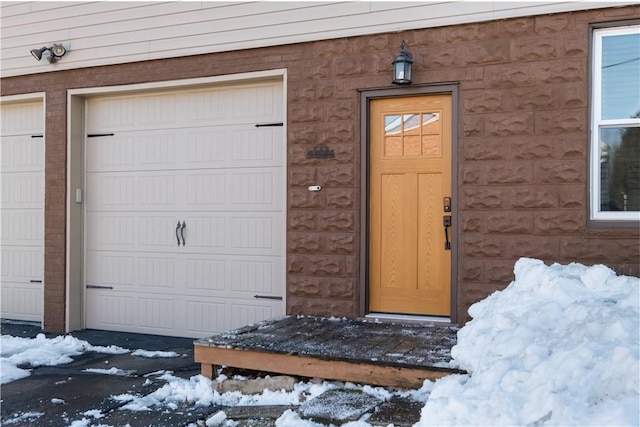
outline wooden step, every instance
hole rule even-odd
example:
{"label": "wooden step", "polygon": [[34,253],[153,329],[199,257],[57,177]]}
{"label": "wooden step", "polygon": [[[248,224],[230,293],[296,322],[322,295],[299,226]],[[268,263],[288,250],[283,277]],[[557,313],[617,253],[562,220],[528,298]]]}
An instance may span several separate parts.
{"label": "wooden step", "polygon": [[215,367],[225,366],[291,375],[404,388],[420,388],[425,379],[434,380],[450,374],[464,372],[450,367],[450,351],[456,340],[457,327],[451,326],[415,325],[365,322],[356,320],[324,318],[301,316],[287,316],[219,334],[194,342],[195,361],[201,364],[202,375],[212,378],[216,375]]}

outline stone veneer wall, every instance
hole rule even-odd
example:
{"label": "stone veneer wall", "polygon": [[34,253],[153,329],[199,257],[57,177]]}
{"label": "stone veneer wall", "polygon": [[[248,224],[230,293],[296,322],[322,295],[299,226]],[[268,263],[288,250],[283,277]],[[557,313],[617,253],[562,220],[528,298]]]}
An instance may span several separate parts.
{"label": "stone veneer wall", "polygon": [[[458,129],[458,222],[458,321],[464,322],[469,305],[513,281],[513,263],[521,256],[561,262],[605,263],[625,274],[639,275],[640,249],[638,230],[597,230],[588,228],[588,85],[589,23],[640,18],[640,7],[625,8],[532,17],[315,43],[307,64],[306,77],[290,73],[289,118],[289,191],[288,279],[289,309],[295,313],[358,316],[358,266],[364,256],[357,249],[361,230],[359,222],[359,116],[356,89],[389,85],[389,51],[397,52],[401,38],[406,40],[415,60],[413,83],[459,82]],[[321,141],[336,150],[336,160],[308,160],[305,153]],[[311,194],[305,187],[319,183],[326,190]]]}
{"label": "stone veneer wall", "polygon": [[[288,207],[287,252],[287,311],[293,314],[360,316],[359,266],[366,255],[360,253],[360,138],[359,89],[390,86],[390,65],[403,38],[414,56],[414,84],[459,82],[459,105],[454,106],[458,125],[458,183],[458,233],[458,320],[465,321],[467,306],[510,283],[514,261],[523,256],[563,262],[605,263],[628,275],[640,273],[639,229],[589,229],[587,224],[588,86],[589,24],[640,18],[640,6],[625,7],[511,19],[490,22],[341,39],[259,49],[4,78],[1,82],[1,95],[46,91],[45,232],[45,330],[64,331],[65,313],[66,89],[119,85],[192,78],[287,67]],[[335,152],[335,159],[307,159],[307,152],[322,142]],[[322,192],[309,193],[307,185],[322,184]]]}

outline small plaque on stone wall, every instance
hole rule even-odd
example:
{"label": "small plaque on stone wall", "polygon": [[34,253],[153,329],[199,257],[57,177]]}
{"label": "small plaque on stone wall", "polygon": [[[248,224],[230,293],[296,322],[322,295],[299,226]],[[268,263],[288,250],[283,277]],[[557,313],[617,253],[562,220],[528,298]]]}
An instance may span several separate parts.
{"label": "small plaque on stone wall", "polygon": [[324,144],[319,144],[311,149],[307,154],[307,158],[312,159],[326,159],[335,157],[335,152],[326,145]]}

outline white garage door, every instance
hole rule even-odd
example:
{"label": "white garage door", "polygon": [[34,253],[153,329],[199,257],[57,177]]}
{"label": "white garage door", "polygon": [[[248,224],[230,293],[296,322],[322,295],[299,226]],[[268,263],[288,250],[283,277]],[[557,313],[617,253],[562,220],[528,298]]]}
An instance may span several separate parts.
{"label": "white garage door", "polygon": [[85,270],[86,294],[86,326],[90,328],[191,337],[201,337],[284,314],[285,182],[285,145],[283,131],[283,89],[281,83],[257,83],[242,86],[99,98],[88,101],[86,152],[86,241]]}
{"label": "white garage door", "polygon": [[1,314],[2,318],[42,322],[43,309],[43,232],[44,228],[43,205],[44,184],[43,179],[44,162],[43,113],[42,103],[38,101],[15,104],[3,104],[1,108],[1,205],[0,209],[1,225]]}

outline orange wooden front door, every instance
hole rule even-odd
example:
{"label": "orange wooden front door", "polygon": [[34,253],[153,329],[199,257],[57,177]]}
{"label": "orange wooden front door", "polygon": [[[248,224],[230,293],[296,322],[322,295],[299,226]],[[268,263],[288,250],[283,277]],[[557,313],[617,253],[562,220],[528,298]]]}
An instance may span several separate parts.
{"label": "orange wooden front door", "polygon": [[[446,237],[443,217],[452,215],[445,208],[445,198],[451,197],[451,95],[426,95],[372,100],[370,106],[370,175],[369,312],[450,316],[451,280],[451,250],[446,248]],[[453,228],[448,228],[447,233],[450,241]]]}

